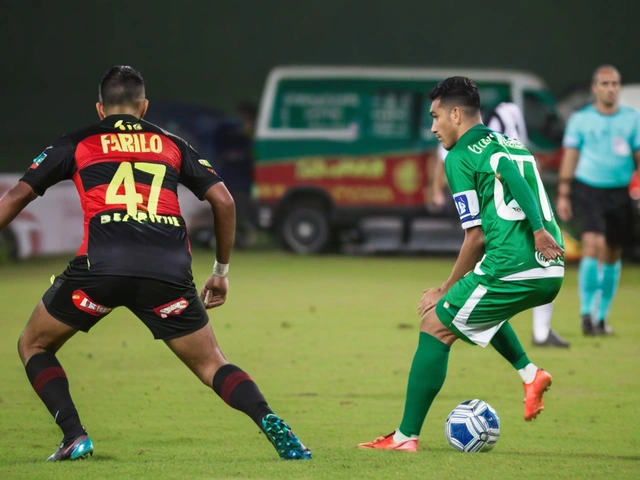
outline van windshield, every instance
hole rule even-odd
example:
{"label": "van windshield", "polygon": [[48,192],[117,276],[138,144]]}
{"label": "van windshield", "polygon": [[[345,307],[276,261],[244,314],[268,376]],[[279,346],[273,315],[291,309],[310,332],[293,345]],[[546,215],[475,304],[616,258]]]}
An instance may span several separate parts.
{"label": "van windshield", "polygon": [[543,90],[524,90],[524,115],[527,126],[529,141],[539,149],[557,149],[561,144],[564,127],[563,123],[556,111],[554,99],[550,92]]}

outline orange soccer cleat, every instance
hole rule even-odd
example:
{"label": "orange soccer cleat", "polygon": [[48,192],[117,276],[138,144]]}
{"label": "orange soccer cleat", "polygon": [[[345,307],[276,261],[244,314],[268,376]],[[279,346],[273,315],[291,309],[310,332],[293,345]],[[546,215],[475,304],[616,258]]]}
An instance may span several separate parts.
{"label": "orange soccer cleat", "polygon": [[552,377],[549,373],[542,369],[538,369],[532,382],[524,385],[525,392],[524,407],[524,417],[525,421],[530,421],[536,418],[544,409],[544,404],[543,395],[550,387],[552,383]]}
{"label": "orange soccer cleat", "polygon": [[413,452],[417,452],[418,448],[418,439],[413,439],[398,443],[394,441],[394,431],[386,436],[380,437],[371,442],[362,443],[357,445],[358,448],[362,448],[386,450],[395,450]]}

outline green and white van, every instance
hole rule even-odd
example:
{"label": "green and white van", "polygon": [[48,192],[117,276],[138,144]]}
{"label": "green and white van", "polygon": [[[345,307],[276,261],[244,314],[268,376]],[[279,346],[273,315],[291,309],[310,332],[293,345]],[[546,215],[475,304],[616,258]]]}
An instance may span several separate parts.
{"label": "green and white van", "polygon": [[533,153],[544,162],[559,155],[560,133],[553,98],[540,78],[530,73],[502,70],[440,68],[314,67],[277,67],[268,76],[262,97],[256,130],[255,190],[259,206],[259,220],[262,227],[274,228],[282,246],[299,253],[312,253],[324,250],[336,240],[359,244],[364,250],[457,250],[463,235],[455,218],[434,216],[428,207],[428,183],[437,141],[430,130],[431,126],[429,91],[440,81],[452,75],[468,76],[478,84],[484,109],[491,109],[504,101],[514,102],[523,108]]}

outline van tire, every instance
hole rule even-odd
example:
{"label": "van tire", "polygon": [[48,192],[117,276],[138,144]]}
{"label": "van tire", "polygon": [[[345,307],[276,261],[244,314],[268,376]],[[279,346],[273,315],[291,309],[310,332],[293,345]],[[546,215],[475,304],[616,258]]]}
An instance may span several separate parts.
{"label": "van tire", "polygon": [[284,248],[298,254],[313,254],[325,251],[331,242],[331,227],[327,209],[322,201],[310,199],[298,201],[284,212],[278,227],[277,235],[280,245]]}

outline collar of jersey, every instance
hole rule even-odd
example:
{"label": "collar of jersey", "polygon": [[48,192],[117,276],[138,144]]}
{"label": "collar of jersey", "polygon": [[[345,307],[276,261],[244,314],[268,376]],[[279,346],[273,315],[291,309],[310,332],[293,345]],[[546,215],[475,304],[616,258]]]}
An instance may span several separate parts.
{"label": "collar of jersey", "polygon": [[103,124],[113,124],[114,121],[120,120],[137,123],[141,120],[137,117],[133,115],[129,114],[112,114],[104,118],[100,123]]}

